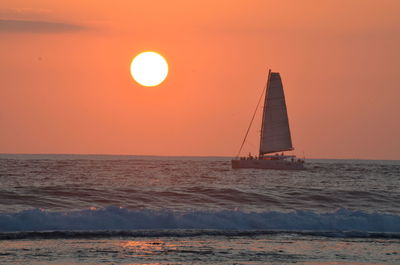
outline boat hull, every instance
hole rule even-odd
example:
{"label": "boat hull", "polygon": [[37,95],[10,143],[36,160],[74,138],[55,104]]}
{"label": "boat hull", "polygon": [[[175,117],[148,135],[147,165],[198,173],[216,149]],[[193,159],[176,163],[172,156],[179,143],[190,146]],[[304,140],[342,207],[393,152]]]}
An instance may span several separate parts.
{"label": "boat hull", "polygon": [[248,160],[242,159],[244,160],[231,160],[233,170],[234,169],[246,168],[265,169],[290,170],[303,170],[305,169],[304,164],[304,162],[299,160],[292,161],[284,160],[276,160],[254,159],[246,159]]}

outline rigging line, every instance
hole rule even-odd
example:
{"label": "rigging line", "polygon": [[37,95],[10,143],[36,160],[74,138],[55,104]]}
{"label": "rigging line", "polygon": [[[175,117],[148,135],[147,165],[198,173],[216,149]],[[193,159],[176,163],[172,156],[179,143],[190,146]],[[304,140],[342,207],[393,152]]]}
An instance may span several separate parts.
{"label": "rigging line", "polygon": [[262,93],[257,104],[256,108],[254,112],[248,128],[246,132],[245,136],[238,152],[236,156],[236,158],[238,158],[246,140],[251,127],[256,114],[261,101],[265,92],[267,85],[266,83],[263,89]]}

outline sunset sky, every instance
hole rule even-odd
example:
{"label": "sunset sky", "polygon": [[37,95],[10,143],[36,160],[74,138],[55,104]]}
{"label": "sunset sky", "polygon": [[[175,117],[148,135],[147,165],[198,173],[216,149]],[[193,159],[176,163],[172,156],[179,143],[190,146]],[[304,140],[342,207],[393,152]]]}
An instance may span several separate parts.
{"label": "sunset sky", "polygon": [[[282,74],[295,153],[310,158],[400,159],[400,34],[400,1],[345,0],[317,1],[213,1],[145,1],[123,0],[113,1],[67,0],[0,0],[0,153],[45,153],[232,156],[236,155],[267,77],[268,68]],[[133,81],[129,71],[131,61],[136,54],[151,49],[162,54],[168,62],[170,72],[164,83],[155,87],[143,87]],[[256,153],[258,148],[260,120],[259,114],[243,154]]]}

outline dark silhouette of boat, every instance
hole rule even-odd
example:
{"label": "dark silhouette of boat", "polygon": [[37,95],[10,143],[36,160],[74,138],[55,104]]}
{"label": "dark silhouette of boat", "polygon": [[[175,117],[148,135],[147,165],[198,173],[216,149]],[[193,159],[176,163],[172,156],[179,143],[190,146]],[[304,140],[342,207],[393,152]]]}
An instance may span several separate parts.
{"label": "dark silhouette of boat", "polygon": [[[253,117],[241,146],[237,157],[231,161],[232,165],[232,168],[248,168],[271,169],[294,170],[298,170],[305,169],[304,164],[304,159],[299,159],[292,155],[284,155],[283,151],[290,151],[294,150],[292,143],[284,92],[280,74],[269,70],[267,83],[263,92],[265,91],[265,95],[260,140],[259,155],[255,157],[250,155],[247,157],[239,157],[240,153],[245,141],[255,115]],[[262,97],[261,95],[260,102]]]}

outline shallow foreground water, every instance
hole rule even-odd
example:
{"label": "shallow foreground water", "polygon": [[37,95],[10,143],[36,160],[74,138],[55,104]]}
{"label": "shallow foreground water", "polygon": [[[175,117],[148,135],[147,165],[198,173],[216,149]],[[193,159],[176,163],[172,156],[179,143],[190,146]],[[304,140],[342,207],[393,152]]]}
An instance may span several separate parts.
{"label": "shallow foreground water", "polygon": [[398,264],[400,260],[400,239],[334,238],[285,234],[274,235],[229,237],[221,236],[173,237],[148,238],[78,239],[17,240],[1,241],[0,255],[2,263],[17,264],[120,264],[229,264],[235,263],[244,264],[286,264],[290,263],[311,264]]}

